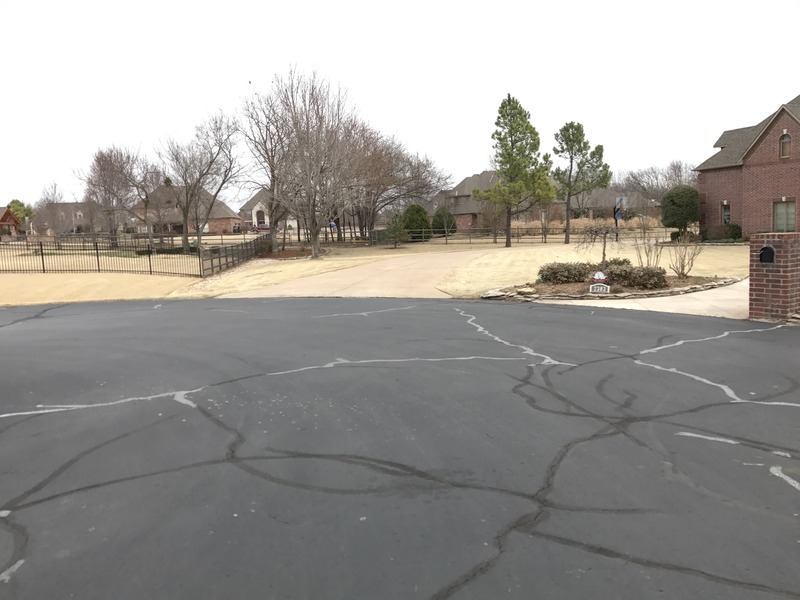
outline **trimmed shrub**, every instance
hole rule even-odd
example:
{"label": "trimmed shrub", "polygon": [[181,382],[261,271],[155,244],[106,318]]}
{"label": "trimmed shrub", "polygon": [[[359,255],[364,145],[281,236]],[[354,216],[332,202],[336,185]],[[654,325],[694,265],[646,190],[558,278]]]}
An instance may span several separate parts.
{"label": "trimmed shrub", "polygon": [[629,258],[625,258],[616,257],[606,260],[606,267],[611,266],[629,266],[632,264]]}
{"label": "trimmed shrub", "polygon": [[609,280],[609,284],[648,290],[651,289],[659,289],[667,287],[666,273],[665,269],[658,267],[636,267],[629,265],[611,265],[605,272]]}
{"label": "trimmed shrub", "polygon": [[710,226],[700,234],[703,241],[721,241],[729,239],[737,240],[742,238],[742,230],[740,225],[731,222],[730,224]]}
{"label": "trimmed shrub", "polygon": [[575,283],[586,282],[596,269],[594,264],[588,263],[549,263],[542,266],[539,271],[539,280],[543,283],[561,284],[566,283]]}

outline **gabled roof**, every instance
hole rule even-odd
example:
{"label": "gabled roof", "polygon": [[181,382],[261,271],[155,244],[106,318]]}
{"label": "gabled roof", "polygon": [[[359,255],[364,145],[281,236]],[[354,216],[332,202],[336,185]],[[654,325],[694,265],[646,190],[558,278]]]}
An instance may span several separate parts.
{"label": "gabled roof", "polygon": [[13,225],[17,226],[21,224],[20,223],[16,216],[10,208],[11,207],[6,207],[0,214],[0,224],[5,225]]}
{"label": "gabled roof", "polygon": [[696,167],[695,171],[741,166],[746,155],[774,120],[784,111],[800,123],[800,95],[786,104],[782,105],[777,111],[758,124],[753,126],[724,131],[713,147],[717,148],[721,150]]}
{"label": "gabled roof", "polygon": [[262,203],[265,207],[270,194],[266,188],[261,188],[258,192],[240,207],[239,211],[250,211],[255,208],[258,203]]}
{"label": "gabled roof", "polygon": [[453,190],[455,196],[471,196],[474,189],[485,190],[489,189],[497,183],[498,179],[496,171],[492,170],[487,170],[479,174],[475,174],[462,180]]}
{"label": "gabled roof", "polygon": [[[155,189],[150,195],[150,197],[170,207],[173,213],[180,214],[180,210],[175,205],[176,198],[180,193],[182,186],[174,186],[171,190],[162,185]],[[221,200],[217,199],[213,204],[208,218],[212,219],[229,218],[240,219],[239,215]],[[200,200],[205,206],[213,201],[213,196],[206,190],[201,188],[200,193]],[[143,211],[143,203],[139,202],[133,208],[134,211]]]}
{"label": "gabled roof", "polygon": [[446,192],[447,196],[454,199],[451,211],[453,215],[464,214],[477,214],[481,212],[480,208],[472,196],[472,192],[476,189],[483,190],[487,190],[496,184],[499,180],[496,171],[488,170],[468,177],[461,181],[452,191]]}

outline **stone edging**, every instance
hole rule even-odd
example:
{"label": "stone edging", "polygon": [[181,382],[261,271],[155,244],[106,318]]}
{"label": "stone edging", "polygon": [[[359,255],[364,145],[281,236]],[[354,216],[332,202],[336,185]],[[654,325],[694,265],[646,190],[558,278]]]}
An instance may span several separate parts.
{"label": "stone edging", "polygon": [[679,295],[707,290],[725,286],[741,281],[745,278],[727,278],[716,281],[679,288],[674,288],[637,292],[631,292],[608,294],[587,293],[583,294],[536,294],[535,288],[524,286],[490,290],[480,295],[482,299],[517,301],[555,300],[560,299],[573,300],[596,299],[606,299],[610,300],[621,299],[643,298]]}

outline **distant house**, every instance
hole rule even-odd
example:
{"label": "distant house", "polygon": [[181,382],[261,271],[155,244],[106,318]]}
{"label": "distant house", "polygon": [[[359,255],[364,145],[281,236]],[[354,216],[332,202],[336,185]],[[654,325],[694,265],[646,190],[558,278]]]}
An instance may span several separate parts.
{"label": "distant house", "polygon": [[[264,188],[262,188],[240,207],[239,214],[244,230],[249,230],[259,227],[271,227],[280,228],[280,223],[273,224],[269,223],[268,203],[271,192]],[[296,218],[290,216],[285,219],[281,219],[285,227],[297,229],[298,225]]]}
{"label": "distant house", "polygon": [[[438,193],[433,200],[437,207],[445,205],[455,217],[457,228],[461,230],[486,226],[481,220],[482,204],[474,198],[473,191],[477,189],[482,191],[490,189],[499,181],[496,171],[488,170],[466,178],[451,190],[444,190]],[[536,206],[518,218],[528,221],[540,220],[543,212],[547,213],[549,220],[563,218],[565,202],[556,201],[542,206]]]}
{"label": "distant house", "polygon": [[798,96],[756,125],[725,131],[714,145],[719,151],[694,169],[698,172],[698,185],[701,201],[701,229],[731,223],[740,224],[744,236],[759,232],[798,231],[798,200],[800,196],[800,96]]}
{"label": "distant house", "polygon": [[[38,208],[32,223],[32,231],[40,235],[59,235],[68,233],[79,234],[86,234],[102,232],[107,224],[103,209],[97,202],[88,201],[84,202],[51,202]],[[120,220],[124,228],[125,219],[123,216]]]}
{"label": "distant house", "polygon": [[[175,200],[180,196],[181,188],[161,186],[151,193],[147,210],[147,219],[152,226],[154,233],[183,233],[183,222],[182,213]],[[219,199],[215,201],[212,195],[202,188],[200,194],[200,201],[203,206],[202,217],[210,204],[211,208],[203,233],[219,234],[232,233],[241,229],[242,225],[241,219],[229,206]],[[140,233],[147,233],[145,222],[145,205],[141,202],[134,206],[132,210],[139,222],[136,229]],[[196,228],[193,224],[193,212],[189,220],[190,233],[196,232]]]}
{"label": "distant house", "polygon": [[243,205],[239,208],[239,216],[242,222],[242,225],[245,230],[250,230],[257,227],[264,227],[269,226],[268,217],[267,204],[270,192],[266,188],[262,188]]}
{"label": "distant house", "polygon": [[480,203],[474,197],[472,192],[476,189],[483,191],[490,189],[499,181],[495,171],[483,171],[482,173],[473,175],[464,179],[454,188],[448,192],[444,192],[448,207],[455,218],[457,229],[461,230],[466,229],[480,227],[479,217],[481,213]]}
{"label": "distant house", "polygon": [[10,207],[6,207],[0,214],[0,235],[19,235],[19,227],[20,223],[15,214],[11,211]]}

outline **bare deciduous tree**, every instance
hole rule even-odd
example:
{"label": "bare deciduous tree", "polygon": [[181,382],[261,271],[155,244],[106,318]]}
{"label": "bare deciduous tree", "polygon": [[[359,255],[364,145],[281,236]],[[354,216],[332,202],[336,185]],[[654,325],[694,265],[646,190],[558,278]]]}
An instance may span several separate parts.
{"label": "bare deciduous tree", "polygon": [[401,208],[408,204],[419,202],[431,197],[439,191],[449,186],[450,180],[448,176],[436,168],[432,160],[425,156],[414,155],[410,153],[394,138],[386,138],[368,128],[364,128],[361,136],[360,160],[357,165],[358,172],[357,183],[360,193],[355,209],[361,235],[366,236],[374,229],[377,216],[389,207]]}
{"label": "bare deciduous tree", "polygon": [[671,270],[680,278],[687,278],[692,269],[696,258],[701,254],[703,247],[695,237],[688,233],[683,233],[675,243],[669,246],[670,261],[669,265]]}
{"label": "bare deciduous tree", "polygon": [[319,258],[319,237],[322,227],[327,225],[329,217],[336,213],[344,198],[345,187],[352,184],[352,178],[354,157],[349,151],[354,143],[359,124],[347,102],[344,93],[340,90],[332,91],[329,84],[315,75],[305,78],[291,71],[286,79],[277,79],[275,83],[276,99],[287,120],[289,143],[287,175],[289,186],[296,189],[292,212],[304,221],[312,246],[312,258]]}
{"label": "bare deciduous tree", "polygon": [[159,156],[165,164],[167,193],[181,213],[183,225],[182,241],[185,253],[190,250],[188,234],[191,225],[196,233],[198,248],[201,244],[203,230],[221,193],[241,175],[242,169],[236,146],[239,129],[237,121],[220,112],[212,116],[203,124],[197,127],[194,139],[184,145],[171,138]]}
{"label": "bare deciduous tree", "polygon": [[[245,101],[243,108],[244,119],[243,128],[244,137],[254,159],[258,179],[252,183],[265,191],[265,200],[267,219],[274,235],[277,223],[289,216],[289,207],[295,196],[289,187],[291,183],[287,170],[291,133],[281,105],[274,94],[266,95],[256,93],[253,98]],[[268,253],[273,251],[272,239],[269,240]]]}
{"label": "bare deciduous tree", "polygon": [[614,187],[618,189],[639,191],[645,198],[660,200],[668,190],[678,185],[689,185],[696,188],[697,180],[697,174],[693,170],[692,166],[679,160],[673,160],[665,167],[651,167],[629,172],[622,175],[615,181]]}
{"label": "bare deciduous tree", "polygon": [[114,146],[104,150],[99,150],[95,152],[89,171],[81,176],[86,185],[84,196],[84,203],[94,203],[99,207],[106,225],[106,230],[112,237],[117,235],[120,227],[124,227],[126,217],[135,201],[135,194],[132,188],[118,167],[125,159],[123,151]]}
{"label": "bare deciduous tree", "polygon": [[[157,210],[158,198],[153,193],[164,180],[164,174],[160,167],[137,152],[127,149],[112,146],[96,153],[89,174],[85,179],[87,183],[87,190],[85,206],[89,208],[98,205],[103,214],[107,215],[111,206],[118,221],[121,221],[120,213],[124,212],[145,223],[151,245],[153,231],[151,215]],[[100,201],[106,197],[107,202]]]}
{"label": "bare deciduous tree", "polygon": [[69,230],[72,226],[71,222],[67,222],[62,215],[63,209],[61,205],[63,201],[63,194],[58,185],[54,181],[43,189],[39,201],[35,204],[34,228],[37,232],[47,234],[50,230],[57,235]]}
{"label": "bare deciduous tree", "polygon": [[609,243],[618,243],[618,231],[615,226],[609,225],[591,225],[584,228],[577,248],[584,249],[592,248],[595,244],[600,243],[602,248],[602,257],[600,265],[601,270],[606,269],[606,261],[607,247]]}
{"label": "bare deciduous tree", "polygon": [[663,246],[658,243],[658,239],[649,225],[647,216],[640,213],[637,217],[639,221],[635,234],[634,247],[640,267],[658,267],[660,262]]}

